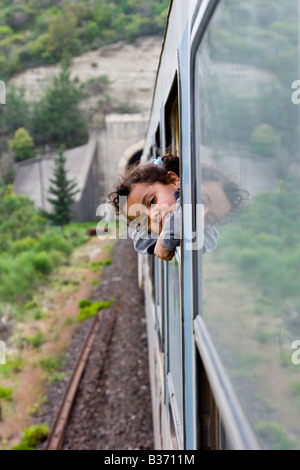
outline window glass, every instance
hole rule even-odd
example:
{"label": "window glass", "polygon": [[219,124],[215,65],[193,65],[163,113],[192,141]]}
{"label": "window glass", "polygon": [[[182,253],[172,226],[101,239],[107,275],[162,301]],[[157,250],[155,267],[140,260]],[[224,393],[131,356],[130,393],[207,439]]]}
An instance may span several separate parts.
{"label": "window glass", "polygon": [[163,349],[163,311],[162,307],[163,303],[162,286],[162,264],[160,260],[156,260],[154,261],[155,267],[155,275],[156,285],[155,292],[156,298],[155,296],[156,318],[156,323],[155,327],[158,332],[161,346]]}
{"label": "window glass", "polygon": [[173,418],[175,422],[180,421],[176,427],[178,434],[182,435],[183,413],[182,375],[182,330],[180,292],[180,281],[179,266],[175,256],[170,262],[166,263],[167,275],[167,287],[168,315],[167,324],[168,334],[167,338],[168,342],[168,372],[171,377],[174,396],[171,401],[174,403],[176,416]]}
{"label": "window glass", "polygon": [[[295,0],[225,0],[220,2],[208,26],[196,53],[194,84],[195,100],[196,174],[201,176],[201,190],[197,196],[197,203],[204,203],[206,228],[213,224],[218,232],[217,246],[203,254],[199,252],[203,298],[199,300],[199,309],[238,397],[262,448],[267,449],[300,449],[300,290],[299,286],[300,264],[300,181],[299,114],[300,110],[299,31],[299,9]],[[234,183],[247,192],[237,192],[234,184],[225,184],[222,172],[229,174]],[[214,171],[210,175],[203,163],[213,165]],[[241,206],[237,206],[238,194],[243,197]]]}

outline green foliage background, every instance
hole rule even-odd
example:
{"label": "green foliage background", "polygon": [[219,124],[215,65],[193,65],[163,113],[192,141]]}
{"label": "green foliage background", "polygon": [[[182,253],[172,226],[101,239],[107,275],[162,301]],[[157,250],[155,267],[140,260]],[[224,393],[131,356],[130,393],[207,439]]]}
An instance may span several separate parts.
{"label": "green foliage background", "polygon": [[65,262],[75,247],[88,239],[85,235],[86,226],[72,224],[72,232],[66,230],[64,238],[60,229],[50,226],[48,222],[34,206],[33,202],[26,196],[16,196],[9,185],[0,189],[0,314],[3,303],[15,303],[21,307],[26,302],[31,300],[37,286],[45,281],[54,268]]}
{"label": "green foliage background", "polygon": [[66,55],[79,55],[89,50],[98,48],[104,45],[121,40],[131,41],[140,36],[162,34],[164,30],[169,0],[91,0],[75,2],[68,0],[24,0],[19,4],[14,4],[9,0],[0,0],[0,77],[4,80],[27,67],[33,67],[44,64],[54,64],[58,62]]}

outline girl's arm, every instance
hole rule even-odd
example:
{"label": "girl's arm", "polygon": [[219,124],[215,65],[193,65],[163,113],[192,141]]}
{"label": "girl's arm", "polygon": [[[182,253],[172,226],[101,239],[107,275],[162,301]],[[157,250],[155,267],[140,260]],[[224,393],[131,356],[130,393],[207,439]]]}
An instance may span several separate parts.
{"label": "girl's arm", "polygon": [[174,256],[175,250],[170,250],[166,248],[165,247],[163,243],[163,238],[162,233],[157,240],[156,243],[154,251],[154,253],[157,257],[167,261],[170,261]]}

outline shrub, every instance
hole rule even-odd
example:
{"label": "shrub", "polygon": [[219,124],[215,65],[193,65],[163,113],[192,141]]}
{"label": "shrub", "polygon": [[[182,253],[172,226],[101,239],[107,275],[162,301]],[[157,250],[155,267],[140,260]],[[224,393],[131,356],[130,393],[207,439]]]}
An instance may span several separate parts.
{"label": "shrub", "polygon": [[20,161],[28,159],[34,156],[34,143],[32,138],[28,132],[25,128],[19,128],[15,133],[13,139],[9,141],[9,147],[14,151],[16,160]]}
{"label": "shrub", "polygon": [[49,427],[47,423],[44,423],[40,425],[33,425],[26,429],[23,434],[23,437],[20,443],[13,447],[12,450],[34,450],[37,444],[43,440],[48,436],[49,432]]}
{"label": "shrub", "polygon": [[108,301],[102,301],[96,302],[82,308],[81,309],[79,313],[76,317],[76,322],[81,322],[86,320],[94,316],[96,316],[99,310],[104,308],[108,308],[113,302],[113,298],[112,298]]}
{"label": "shrub", "polygon": [[36,251],[44,251],[48,252],[52,250],[56,250],[57,251],[62,252],[68,255],[72,252],[72,247],[70,242],[63,238],[60,231],[54,229],[48,230],[41,235],[38,239],[35,247]]}
{"label": "shrub", "polygon": [[40,272],[44,274],[49,274],[51,271],[53,266],[52,263],[51,259],[48,254],[44,251],[36,254],[33,260],[33,264],[35,269]]}
{"label": "shrub", "polygon": [[1,387],[0,388],[0,399],[3,398],[1,399],[11,400],[12,393],[12,389],[11,388]]}
{"label": "shrub", "polygon": [[11,250],[14,255],[23,251],[27,251],[34,247],[35,243],[36,245],[36,240],[31,237],[25,237],[25,238],[17,240],[16,241],[12,243]]}
{"label": "shrub", "polygon": [[87,307],[93,304],[92,303],[90,300],[86,299],[81,299],[78,304],[79,307],[82,308]]}

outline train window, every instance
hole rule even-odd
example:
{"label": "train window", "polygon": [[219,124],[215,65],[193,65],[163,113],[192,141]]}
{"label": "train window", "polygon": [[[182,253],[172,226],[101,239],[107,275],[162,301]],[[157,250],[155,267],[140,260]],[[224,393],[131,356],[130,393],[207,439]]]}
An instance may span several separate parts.
{"label": "train window", "polygon": [[[292,0],[225,0],[219,2],[195,54],[194,72],[195,175],[201,175],[201,183],[195,201],[200,204],[204,202],[206,227],[213,225],[218,232],[217,246],[210,252],[196,254],[203,293],[199,299],[199,311],[222,365],[261,448],[266,449],[300,449],[300,420],[295,418],[300,414],[300,366],[299,362],[300,328],[300,294],[299,283],[300,261],[300,231],[299,96],[299,30],[300,20],[298,3]],[[239,207],[239,195],[245,196],[246,192],[238,192],[235,183],[250,194],[247,202]],[[233,183],[227,184],[223,173],[229,174]],[[203,167],[204,162],[214,167]]]}
{"label": "train window", "polygon": [[163,352],[164,346],[164,327],[163,306],[164,298],[162,286],[163,279],[163,275],[162,270],[163,270],[162,261],[158,259],[154,261],[155,267],[155,295],[156,295],[155,299],[156,313],[155,311],[156,319],[156,324],[155,326],[158,333],[158,336],[161,349]]}
{"label": "train window", "polygon": [[178,435],[178,441],[183,443],[183,392],[182,387],[183,379],[182,356],[182,327],[181,310],[180,287],[180,279],[179,266],[175,256],[172,261],[168,262],[165,266],[166,279],[165,280],[165,285],[167,289],[167,308],[168,316],[166,319],[167,339],[168,343],[167,373],[169,377],[168,381],[169,387],[169,397],[171,396],[173,419],[176,424],[176,428]]}
{"label": "train window", "polygon": [[225,440],[220,443],[220,425],[219,416],[216,404],[212,394],[205,370],[199,354],[196,351],[197,373],[197,388],[198,392],[197,403],[197,412],[198,416],[197,419],[198,427],[197,431],[198,439],[198,448],[202,450],[217,450],[224,447]]}
{"label": "train window", "polygon": [[[182,329],[180,283],[180,273],[179,264],[175,256],[172,261],[164,264],[163,269],[164,275],[165,311],[165,333],[166,349],[168,352],[166,359],[167,392],[170,405],[169,410],[169,424],[173,428],[172,441],[176,434],[177,444],[178,448],[183,448],[183,386],[183,368]],[[177,151],[180,149],[179,135],[178,87],[177,77],[176,73],[165,107],[164,114],[165,118],[164,139],[166,148],[171,147]],[[174,449],[174,441],[172,445]]]}
{"label": "train window", "polygon": [[153,157],[156,158],[159,156],[159,152],[161,147],[160,130],[160,126],[159,125],[155,135],[155,141],[154,148]]}
{"label": "train window", "polygon": [[167,103],[165,107],[165,135],[166,147],[170,146],[178,150],[179,148],[179,119],[178,96],[178,91],[177,76],[176,74]]}

